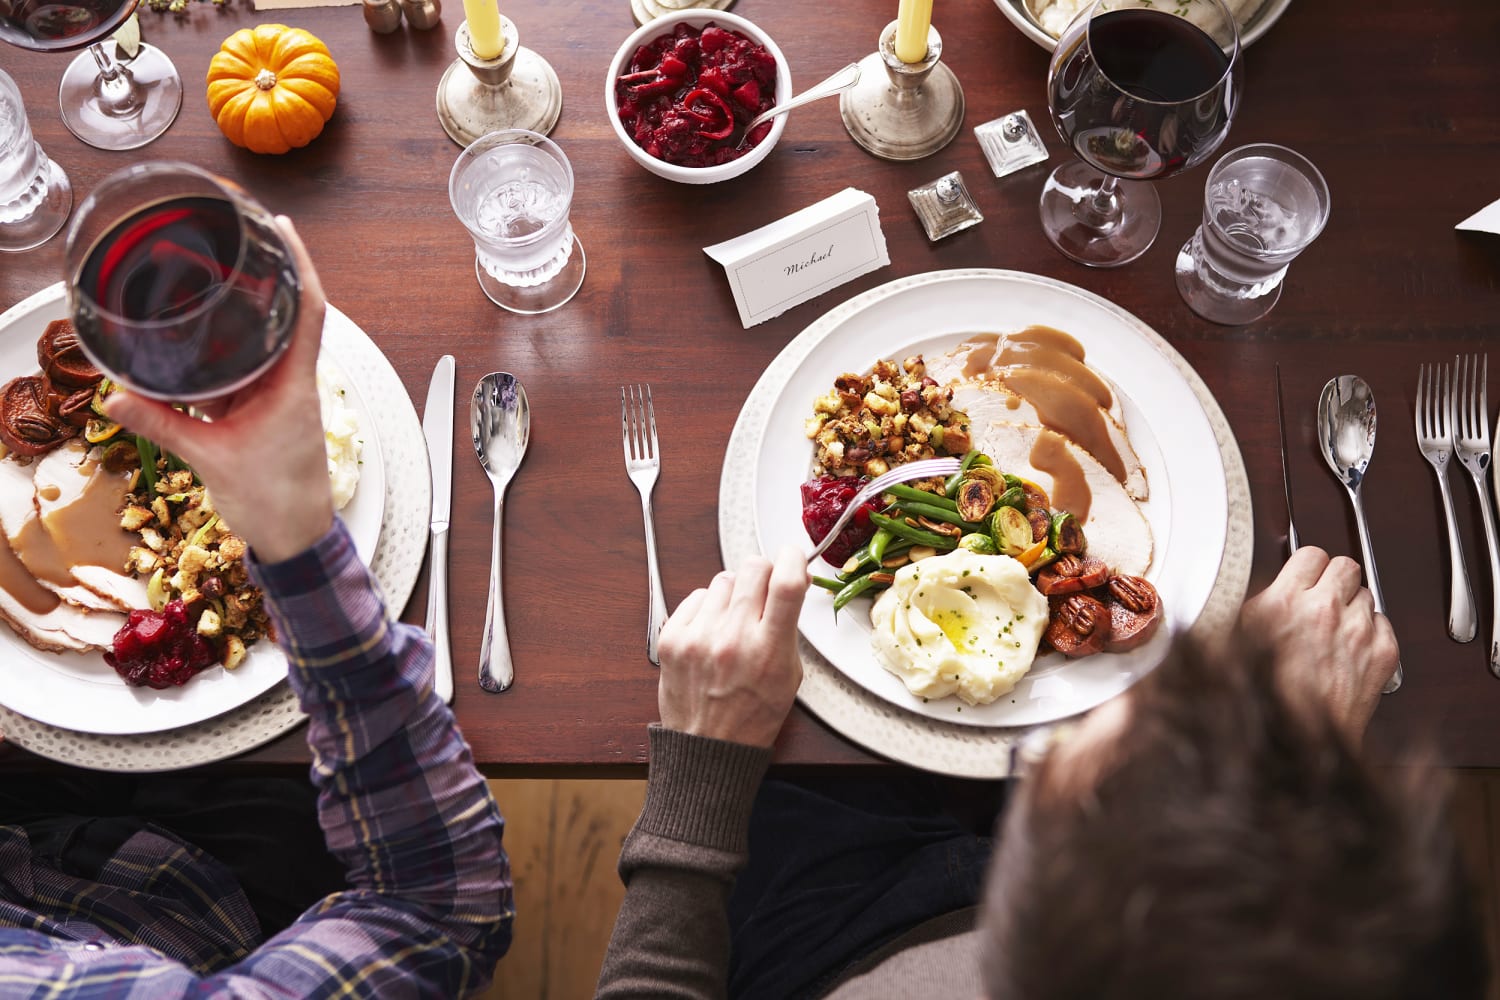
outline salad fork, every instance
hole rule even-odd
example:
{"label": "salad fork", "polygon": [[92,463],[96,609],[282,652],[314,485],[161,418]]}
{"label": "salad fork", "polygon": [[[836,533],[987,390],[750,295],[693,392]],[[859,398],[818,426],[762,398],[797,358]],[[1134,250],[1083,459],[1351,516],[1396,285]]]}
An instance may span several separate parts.
{"label": "salad fork", "polygon": [[1500,544],[1497,540],[1495,516],[1490,488],[1485,475],[1492,460],[1487,401],[1487,355],[1482,362],[1478,356],[1470,355],[1456,358],[1458,392],[1454,444],[1457,457],[1471,475],[1480,506],[1486,537],[1494,597],[1490,647],[1488,660],[1491,673],[1500,676]]}
{"label": "salad fork", "polygon": [[830,530],[814,548],[807,559],[810,564],[828,548],[861,506],[881,493],[891,485],[912,480],[951,474],[959,470],[961,463],[958,458],[936,458],[921,460],[898,466],[872,480],[862,488],[845,508]]}
{"label": "salad fork", "polygon": [[667,617],[657,555],[651,497],[660,469],[659,448],[650,385],[621,387],[622,433],[627,474],[641,496],[648,570],[648,658],[653,665],[659,665],[659,635]]}
{"label": "salad fork", "polygon": [[1454,450],[1455,400],[1448,367],[1444,364],[1430,366],[1425,364],[1420,367],[1415,402],[1415,433],[1419,449],[1435,472],[1441,495],[1450,551],[1450,609],[1447,626],[1450,637],[1459,642],[1469,642],[1474,638],[1477,628],[1472,592],[1457,526],[1447,472]]}

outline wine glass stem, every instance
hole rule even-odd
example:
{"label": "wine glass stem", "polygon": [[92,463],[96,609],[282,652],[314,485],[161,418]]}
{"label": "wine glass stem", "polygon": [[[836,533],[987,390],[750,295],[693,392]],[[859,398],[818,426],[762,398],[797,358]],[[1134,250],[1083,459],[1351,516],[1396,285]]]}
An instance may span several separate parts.
{"label": "wine glass stem", "polygon": [[1080,201],[1078,206],[1079,220],[1090,228],[1101,233],[1109,233],[1120,223],[1121,207],[1117,194],[1118,178],[1113,175],[1105,175],[1103,182],[1096,188],[1090,198]]}
{"label": "wine glass stem", "polygon": [[112,118],[127,118],[138,114],[142,105],[142,95],[131,73],[112,57],[102,42],[89,46],[89,51],[99,70],[95,85],[99,109]]}

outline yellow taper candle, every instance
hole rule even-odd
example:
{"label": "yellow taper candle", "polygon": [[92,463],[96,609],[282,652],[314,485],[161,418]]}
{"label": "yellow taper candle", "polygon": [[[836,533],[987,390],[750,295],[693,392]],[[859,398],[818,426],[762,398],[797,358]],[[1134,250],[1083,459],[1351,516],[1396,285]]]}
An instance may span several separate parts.
{"label": "yellow taper candle", "polygon": [[898,13],[895,51],[898,58],[904,63],[920,63],[926,58],[928,32],[931,20],[933,0],[900,0]]}
{"label": "yellow taper candle", "polygon": [[497,0],[462,0],[469,30],[473,52],[479,59],[490,60],[498,58],[503,53],[503,40]]}

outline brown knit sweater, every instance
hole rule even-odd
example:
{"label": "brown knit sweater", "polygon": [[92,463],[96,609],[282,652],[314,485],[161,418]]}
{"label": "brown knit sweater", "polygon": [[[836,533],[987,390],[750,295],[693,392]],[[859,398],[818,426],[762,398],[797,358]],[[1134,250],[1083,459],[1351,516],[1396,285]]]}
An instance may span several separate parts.
{"label": "brown knit sweater", "polygon": [[[770,759],[770,750],[692,736],[653,725],[650,730],[649,780],[644,808],[622,848],[619,870],[627,889],[602,968],[597,997],[682,1000],[725,997],[729,954],[727,902],[735,877],[748,858],[748,826],[753,801]],[[980,996],[971,911],[930,922],[882,949],[876,960],[847,978],[828,995],[837,1000],[871,1000],[878,997],[950,997],[971,1000]]]}

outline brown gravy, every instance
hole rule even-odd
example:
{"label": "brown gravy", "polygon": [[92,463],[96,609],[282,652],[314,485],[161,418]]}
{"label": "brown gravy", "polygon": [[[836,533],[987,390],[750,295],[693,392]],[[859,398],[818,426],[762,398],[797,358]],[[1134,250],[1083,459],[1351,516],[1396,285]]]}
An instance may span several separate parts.
{"label": "brown gravy", "polygon": [[[1088,451],[1122,484],[1126,480],[1127,468],[1110,436],[1104,413],[1114,403],[1109,385],[1085,364],[1082,344],[1066,333],[1046,326],[1032,326],[1013,334],[979,334],[966,339],[959,349],[968,350],[963,371],[965,378],[983,378],[997,383],[1034,406],[1042,424]],[[1058,506],[1071,511],[1083,519],[1082,513],[1055,500]],[[1067,456],[1076,470],[1077,462]]]}
{"label": "brown gravy", "polygon": [[0,586],[30,612],[42,615],[54,610],[61,602],[57,595],[41,586],[8,544],[0,544]]}
{"label": "brown gravy", "polygon": [[38,579],[61,586],[78,584],[69,567],[79,565],[95,565],[122,572],[136,537],[119,526],[119,512],[124,503],[131,477],[129,471],[116,474],[107,473],[94,462],[86,461],[78,468],[78,474],[88,480],[74,500],[51,510],[45,516],[29,518],[11,541],[20,563]]}
{"label": "brown gravy", "polygon": [[1050,497],[1053,508],[1070,512],[1082,523],[1087,522],[1092,496],[1084,471],[1070,451],[1066,440],[1052,430],[1042,429],[1038,434],[1029,455],[1030,465],[1052,477],[1053,487]]}

